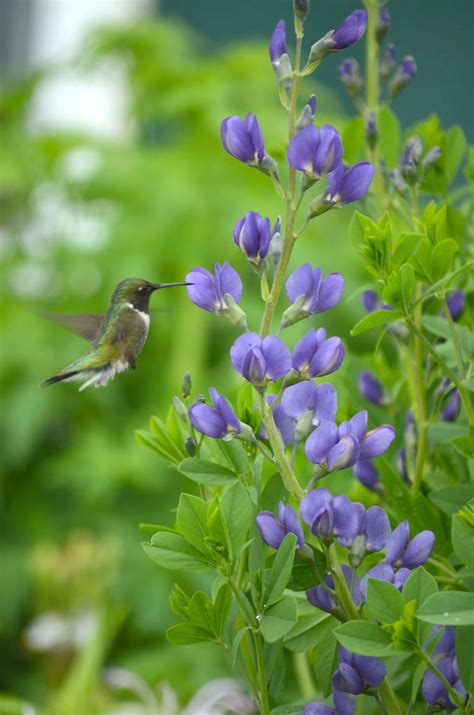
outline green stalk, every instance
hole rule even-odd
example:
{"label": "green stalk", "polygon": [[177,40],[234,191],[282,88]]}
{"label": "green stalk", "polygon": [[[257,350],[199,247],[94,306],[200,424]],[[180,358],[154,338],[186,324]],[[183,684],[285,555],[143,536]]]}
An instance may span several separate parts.
{"label": "green stalk", "polygon": [[[332,543],[327,550],[327,554],[329,562],[331,574],[333,579],[337,598],[346,618],[354,620],[361,620],[361,616],[353,600],[348,586],[346,582],[334,543]],[[385,710],[388,715],[402,715],[402,709],[399,704],[398,700],[388,679],[385,677],[377,688],[377,695]]]}
{"label": "green stalk", "polygon": [[417,653],[426,664],[428,668],[432,671],[441,682],[444,686],[448,692],[449,696],[453,703],[459,706],[463,706],[463,701],[460,695],[453,687],[443,675],[436,666],[430,659],[424,651],[420,648]]}
{"label": "green stalk", "polygon": [[442,302],[442,308],[446,318],[451,334],[456,355],[456,359],[459,376],[461,380],[464,380],[465,374],[462,353],[459,337],[456,330],[455,325],[447,304],[445,298]]}
{"label": "green stalk", "polygon": [[458,390],[469,421],[470,426],[474,424],[474,412],[469,395],[456,376],[438,354],[429,341],[415,324],[412,319],[407,319],[407,326],[411,332],[413,332],[425,346],[431,356],[439,366],[448,378]]}
{"label": "green stalk", "polygon": [[308,658],[306,653],[295,653],[293,656],[293,662],[297,680],[299,684],[301,693],[306,700],[310,700],[313,696],[316,689],[310,667],[309,668]]}
{"label": "green stalk", "polygon": [[[367,13],[366,44],[366,95],[367,113],[374,113],[377,128],[378,127],[379,101],[379,45],[376,36],[376,30],[380,9],[380,0],[363,0]],[[385,189],[383,177],[380,171],[380,163],[376,143],[373,147],[369,147],[369,158],[375,170],[374,183],[375,190],[378,206],[382,214],[386,204],[385,195]]]}
{"label": "green stalk", "polygon": [[303,497],[305,493],[298,481],[287,458],[284,444],[280,433],[275,423],[272,410],[268,405],[263,394],[260,391],[256,390],[259,408],[267,434],[270,443],[285,487],[295,500],[299,502]]}
{"label": "green stalk", "polygon": [[[415,464],[415,469],[412,486],[412,493],[414,497],[420,492],[423,475],[424,467],[428,452],[429,445],[428,440],[426,410],[426,395],[424,375],[424,358],[423,345],[416,335],[413,336],[414,348],[415,370],[415,379],[414,383],[415,393],[415,411],[418,433],[418,437]],[[421,322],[422,310],[420,305],[416,310],[415,319],[418,327]]]}
{"label": "green stalk", "polygon": [[257,661],[258,676],[259,682],[260,704],[260,711],[261,715],[270,715],[270,709],[269,698],[267,688],[265,668],[265,663],[262,638],[260,631],[258,630],[254,632],[254,639]]}
{"label": "green stalk", "polygon": [[[269,296],[266,302],[260,330],[261,338],[265,337],[269,333],[276,306],[282,289],[285,276],[296,238],[293,233],[296,215],[299,203],[296,199],[296,170],[289,167],[288,189],[286,196],[286,209],[285,234],[282,254],[277,269]],[[296,24],[296,51],[294,77],[288,112],[288,132],[290,142],[295,134],[296,128],[296,105],[298,92],[301,79],[301,54],[303,33],[302,24]]]}

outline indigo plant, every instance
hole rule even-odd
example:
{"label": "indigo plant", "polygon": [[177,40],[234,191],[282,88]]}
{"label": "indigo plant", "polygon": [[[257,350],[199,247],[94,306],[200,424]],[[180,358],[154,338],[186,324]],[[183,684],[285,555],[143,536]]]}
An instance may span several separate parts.
{"label": "indigo plant", "polygon": [[[269,53],[288,127],[287,144],[278,155],[287,158],[279,167],[265,149],[265,129],[253,113],[221,120],[222,146],[233,158],[260,171],[282,200],[282,219],[260,215],[250,206],[244,216],[229,217],[229,240],[236,243],[235,265],[247,259],[262,296],[263,310],[259,327],[247,321],[242,299],[250,288],[231,264],[192,268],[187,274],[189,299],[199,308],[230,320],[234,334],[227,345],[213,346],[229,353],[229,385],[209,388],[210,400],[193,393],[189,374],[166,422],[153,417],[150,433],[139,432],[139,440],[166,459],[196,487],[180,496],[174,524],[144,527],[154,533],[143,549],[155,563],[170,570],[208,573],[207,587],[190,594],[177,585],[171,595],[171,607],[180,621],[167,631],[172,644],[212,643],[221,646],[229,667],[239,671],[259,713],[354,713],[359,706],[366,712],[421,713],[428,707],[468,714],[474,682],[474,563],[472,349],[467,308],[473,272],[472,248],[462,240],[472,232],[472,193],[450,186],[466,153],[465,137],[457,126],[444,132],[435,116],[409,130],[404,139],[390,105],[416,77],[416,62],[409,54],[398,61],[394,44],[382,45],[390,31],[390,11],[377,0],[370,0],[310,46],[307,62],[302,61],[302,40],[310,0],[293,0],[296,51],[292,54],[283,19],[271,35]],[[330,335],[318,316],[341,304],[344,287],[336,256],[328,274],[312,261],[292,266],[293,247],[322,215],[355,203],[350,236],[373,281],[362,296],[365,313],[350,333],[354,338],[374,328],[380,333],[361,367],[353,370],[351,337]],[[319,109],[314,94],[299,107],[299,86],[333,53],[344,53],[338,74],[359,113],[343,130],[317,122]],[[344,52],[365,35],[367,54],[365,71]],[[349,359],[350,398],[345,395],[337,370]],[[307,328],[299,339],[293,338],[292,327],[305,320]],[[241,384],[236,400],[231,401],[232,384]],[[349,250],[345,236],[336,236],[342,250]],[[465,173],[472,179],[472,160]]]}

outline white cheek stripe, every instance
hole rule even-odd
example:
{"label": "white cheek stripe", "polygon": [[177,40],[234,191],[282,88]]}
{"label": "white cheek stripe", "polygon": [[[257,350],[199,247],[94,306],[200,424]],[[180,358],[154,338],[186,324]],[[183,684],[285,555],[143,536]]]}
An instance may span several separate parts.
{"label": "white cheek stripe", "polygon": [[139,315],[145,324],[148,330],[150,323],[150,318],[149,314],[143,311],[141,311],[134,307],[132,303],[126,303],[126,306],[130,308]]}

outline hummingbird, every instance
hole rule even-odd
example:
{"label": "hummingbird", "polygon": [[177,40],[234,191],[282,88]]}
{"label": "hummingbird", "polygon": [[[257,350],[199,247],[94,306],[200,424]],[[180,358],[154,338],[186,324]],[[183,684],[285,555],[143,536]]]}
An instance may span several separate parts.
{"label": "hummingbird", "polygon": [[80,314],[42,313],[44,317],[91,341],[89,349],[85,354],[42,383],[42,388],[57,382],[83,381],[79,392],[92,385],[96,387],[104,386],[119,373],[126,371],[130,367],[135,370],[137,358],[143,348],[147,338],[150,323],[149,302],[151,294],[158,289],[189,285],[184,282],[158,284],[137,278],[129,278],[118,283],[112,296],[110,306],[106,314]]}

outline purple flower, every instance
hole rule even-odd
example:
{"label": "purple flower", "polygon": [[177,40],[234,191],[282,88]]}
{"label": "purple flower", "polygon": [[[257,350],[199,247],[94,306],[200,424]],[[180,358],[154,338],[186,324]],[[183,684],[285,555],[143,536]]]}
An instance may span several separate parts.
{"label": "purple flower", "polygon": [[434,545],[435,537],[433,532],[429,530],[425,530],[416,535],[411,541],[409,538],[409,526],[407,520],[398,525],[391,535],[387,543],[386,550],[386,562],[396,568],[404,567],[402,568],[413,569],[425,563],[431,555]]}
{"label": "purple flower", "polygon": [[314,428],[324,422],[333,422],[337,411],[337,397],[335,388],[328,384],[315,385],[312,381],[303,381],[295,385],[286,388],[281,399],[281,407],[286,416],[294,422],[294,440],[301,441]]}
{"label": "purple flower", "polygon": [[358,200],[364,197],[368,191],[374,175],[374,167],[368,162],[360,162],[346,169],[342,164],[337,169],[328,175],[328,188],[325,200],[328,205],[335,206],[341,206]]}
{"label": "purple flower", "polygon": [[[295,441],[295,421],[287,414],[282,406],[281,402],[279,402],[272,408],[273,418],[285,445],[293,444]],[[267,439],[267,433],[264,425],[262,424],[260,431],[260,435],[261,439]],[[275,401],[277,396],[273,394],[267,396],[267,404],[272,405]]]}
{"label": "purple flower", "polygon": [[384,403],[385,399],[385,395],[383,387],[373,374],[368,371],[363,371],[359,374],[358,383],[358,389],[362,396],[368,401],[376,405],[380,405]]}
{"label": "purple flower", "polygon": [[[325,588],[322,584],[311,588],[306,591],[306,595],[309,602],[314,606],[326,612],[330,612],[336,608],[337,604],[333,595],[329,593],[327,589],[334,590],[334,584],[331,574],[324,579],[324,584],[327,588]],[[360,583],[355,571],[345,564],[341,564],[345,580],[347,584],[351,589],[352,596],[355,604],[357,605],[361,604]]]}
{"label": "purple flower", "polygon": [[311,124],[297,133],[290,142],[287,153],[288,163],[294,169],[304,172],[310,181],[313,182],[333,171],[339,166],[342,160],[342,145],[340,137],[336,129],[330,125],[323,125],[320,130]]}
{"label": "purple flower", "polygon": [[457,389],[453,389],[449,394],[449,398],[441,414],[441,419],[444,421],[451,422],[455,421],[460,411],[461,403],[460,399],[460,395]]}
{"label": "purple flower", "polygon": [[261,215],[255,212],[250,211],[236,223],[233,229],[233,235],[235,243],[247,257],[250,262],[257,266],[261,264],[268,252],[272,235],[269,218],[262,219]]}
{"label": "purple flower", "polygon": [[335,537],[342,546],[350,546],[360,531],[365,515],[365,511],[362,506],[352,502],[344,495],[333,497],[329,490],[321,488],[309,491],[303,499],[300,506],[300,513],[303,520],[310,528],[313,534],[324,539]]}
{"label": "purple flower", "polygon": [[242,282],[238,274],[229,263],[225,262],[221,265],[216,262],[214,276],[206,269],[202,267],[195,267],[187,274],[186,279],[190,284],[187,288],[188,297],[197,306],[209,312],[215,313],[228,319],[243,328],[247,327],[245,314],[238,306],[242,293]]}
{"label": "purple flower", "polygon": [[359,96],[363,88],[364,83],[362,77],[359,64],[355,58],[349,58],[342,61],[339,66],[339,78],[350,96],[355,97]]}
{"label": "purple flower", "polygon": [[306,704],[303,711],[303,715],[338,715],[335,709],[325,704],[317,702],[312,702],[307,704]]}
{"label": "purple flower", "polygon": [[344,49],[353,44],[354,44],[361,38],[365,31],[367,23],[367,13],[363,10],[359,9],[352,13],[334,30],[331,37],[331,41],[333,44],[333,50],[339,50]]}
{"label": "purple flower", "polygon": [[369,569],[360,582],[360,590],[364,603],[366,600],[366,592],[368,579],[373,578],[386,581],[393,584],[398,590],[402,590],[404,584],[411,572],[410,569],[404,567],[396,569],[390,564],[384,561]]}
{"label": "purple flower", "polygon": [[383,41],[390,27],[390,14],[387,8],[382,8],[379,14],[378,20],[376,28],[376,37],[379,44]]}
{"label": "purple flower", "polygon": [[459,290],[454,290],[456,291],[451,292],[447,299],[447,303],[449,311],[453,320],[455,321],[460,317],[464,310],[465,302],[465,297],[463,291]]}
{"label": "purple flower", "polygon": [[241,426],[240,422],[228,401],[212,387],[208,389],[212,400],[213,407],[203,402],[198,402],[192,405],[188,413],[192,426],[201,433],[214,438],[220,438],[226,440],[230,439],[241,432]]}
{"label": "purple flower", "polygon": [[308,703],[304,708],[303,715],[354,715],[356,709],[354,699],[344,693],[335,689],[333,691],[333,698],[335,707],[331,707],[325,704],[317,702]]}
{"label": "purple flower", "polygon": [[273,160],[266,155],[262,133],[257,118],[253,113],[249,113],[244,120],[237,116],[228,117],[223,120],[221,124],[221,137],[224,148],[227,152],[242,162],[268,173],[275,169]]}
{"label": "purple flower", "polygon": [[378,471],[370,460],[363,460],[365,461],[356,462],[353,466],[353,470],[354,474],[361,484],[362,484],[367,488],[371,490],[376,491],[380,483],[380,479]]}
{"label": "purple flower", "polygon": [[292,358],[293,369],[298,372],[301,377],[321,377],[335,372],[340,366],[344,358],[345,352],[344,346],[338,337],[333,337],[326,340],[326,330],[322,327],[316,331],[313,327],[306,335],[301,338],[295,347]]}
{"label": "purple flower", "polygon": [[289,533],[294,533],[297,537],[297,548],[301,549],[304,545],[304,534],[296,513],[291,506],[280,501],[278,518],[271,511],[262,511],[256,516],[256,521],[261,537],[266,544],[275,549],[278,549],[285,535]]}
{"label": "purple flower", "polygon": [[[422,690],[423,696],[426,702],[431,705],[437,705],[449,711],[455,710],[456,706],[450,698],[446,687],[438,678],[435,673],[428,669],[423,677]],[[454,689],[458,692],[461,697],[466,698],[467,693],[460,679],[455,658],[450,656],[435,665],[439,671]]]}
{"label": "purple flower", "polygon": [[362,293],[362,300],[365,310],[370,313],[375,311],[379,309],[380,302],[378,296],[376,292],[372,290],[367,290]]}
{"label": "purple flower", "polygon": [[299,132],[304,128],[313,124],[314,119],[316,110],[316,100],[315,95],[311,95],[308,100],[301,113],[297,121],[296,126],[296,131]]}
{"label": "purple flower", "polygon": [[335,306],[339,301],[343,291],[344,281],[340,273],[332,273],[323,278],[321,268],[315,268],[308,262],[299,267],[291,274],[286,283],[286,290],[288,297],[292,304],[283,315],[281,327],[287,327],[308,316],[326,311]]}
{"label": "purple flower", "polygon": [[379,456],[387,450],[394,438],[395,434],[394,428],[389,425],[382,425],[366,433],[367,423],[367,411],[361,411],[352,417],[349,421],[343,422],[337,427],[334,423],[330,428],[326,423],[312,432],[305,444],[305,452],[310,461],[317,464],[324,464],[330,472],[352,466],[357,462]]}
{"label": "purple flower", "polygon": [[387,80],[390,75],[396,67],[396,50],[394,44],[390,43],[386,47],[381,59],[379,66],[380,77],[383,81]]}
{"label": "purple flower", "polygon": [[382,681],[386,674],[386,669],[382,661],[375,657],[364,656],[355,654],[340,646],[338,651],[339,665],[333,677],[333,687],[340,691],[356,695],[364,692],[371,688],[377,687]]}
{"label": "purple flower", "polygon": [[291,368],[291,354],[288,348],[277,336],[268,335],[262,341],[258,333],[248,332],[238,337],[231,348],[230,355],[234,367],[243,377],[256,386],[263,386],[270,382],[274,382],[288,373]]}
{"label": "purple flower", "polygon": [[288,55],[288,48],[286,42],[286,26],[284,20],[280,20],[277,24],[271,37],[269,47],[269,52],[272,63],[278,62],[281,56],[285,54]]}
{"label": "purple flower", "polygon": [[417,70],[417,66],[415,60],[412,56],[404,56],[402,63],[397,69],[389,85],[389,94],[392,99],[399,94],[398,93],[410,83],[416,74]]}

